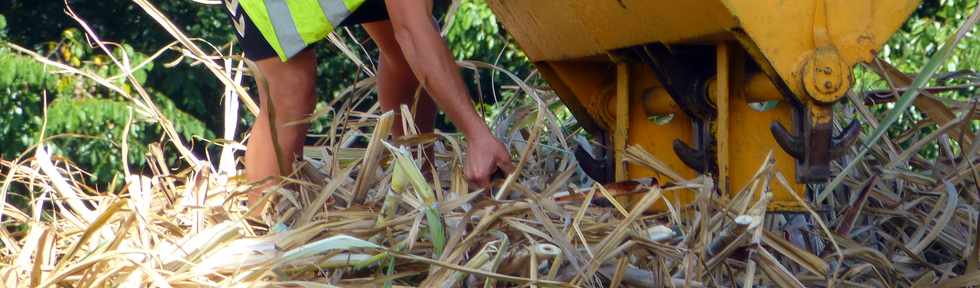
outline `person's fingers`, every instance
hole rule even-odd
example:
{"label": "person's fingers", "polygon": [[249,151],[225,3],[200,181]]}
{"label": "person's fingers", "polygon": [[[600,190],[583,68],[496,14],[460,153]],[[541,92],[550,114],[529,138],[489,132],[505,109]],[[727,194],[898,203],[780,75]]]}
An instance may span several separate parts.
{"label": "person's fingers", "polygon": [[478,177],[472,181],[476,185],[481,188],[485,188],[490,186],[490,184],[489,177],[485,176],[482,176]]}
{"label": "person's fingers", "polygon": [[505,159],[497,161],[497,166],[507,174],[511,174],[515,171],[516,167],[510,159]]}
{"label": "person's fingers", "polygon": [[483,188],[488,186],[486,183],[488,182],[487,177],[480,174],[486,174],[484,173],[475,172],[471,169],[467,169],[464,173],[466,180],[471,183],[478,187]]}

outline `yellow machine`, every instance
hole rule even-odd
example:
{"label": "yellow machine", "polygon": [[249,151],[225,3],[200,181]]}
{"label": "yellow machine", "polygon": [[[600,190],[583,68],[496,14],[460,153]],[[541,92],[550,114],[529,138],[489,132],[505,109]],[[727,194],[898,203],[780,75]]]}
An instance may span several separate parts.
{"label": "yellow machine", "polygon": [[[609,160],[617,181],[645,177],[663,177],[643,167],[623,163],[624,148],[638,144],[686,178],[701,174],[716,175],[720,191],[727,193],[745,186],[771,150],[775,153],[776,169],[788,177],[796,176],[795,193],[804,193],[803,184],[824,181],[831,176],[830,162],[844,153],[856,139],[860,129],[856,122],[834,127],[833,106],[851,88],[853,65],[872,60],[876,52],[921,3],[917,0],[488,0],[489,6],[584,127],[610,144],[613,156]],[[800,211],[800,207],[786,189],[774,184],[770,211]],[[694,196],[682,191],[667,198],[688,204]]]}

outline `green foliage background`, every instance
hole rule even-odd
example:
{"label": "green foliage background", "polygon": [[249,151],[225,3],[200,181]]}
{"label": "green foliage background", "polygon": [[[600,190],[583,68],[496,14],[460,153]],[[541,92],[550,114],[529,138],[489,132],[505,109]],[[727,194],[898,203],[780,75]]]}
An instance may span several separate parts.
{"label": "green foliage background", "polygon": [[[914,76],[939,49],[941,44],[954,34],[976,8],[977,1],[968,0],[927,0],[880,51],[878,56],[903,72]],[[937,73],[939,79],[957,72],[974,75],[942,81],[933,79],[927,86],[954,86],[980,82],[980,43],[980,27],[975,27],[960,41],[954,53]],[[889,89],[889,83],[873,72],[859,65],[855,70],[855,91],[861,91]],[[890,128],[889,134],[893,137],[906,133],[928,116],[913,106],[897,123]],[[935,95],[947,102],[947,107],[954,103],[975,98],[980,94],[978,87],[966,87]],[[919,151],[925,158],[932,159],[938,156],[938,143]],[[913,132],[925,134],[935,130],[937,125],[930,125]],[[892,108],[892,104],[875,106],[876,112],[882,113]],[[974,120],[971,127],[973,131],[980,130],[980,121]],[[898,144],[904,147],[911,145],[915,138],[910,136],[908,141]]]}
{"label": "green foliage background", "polygon": [[[125,99],[78,77],[48,73],[45,66],[0,44],[0,126],[0,154],[5,159],[14,159],[37,142],[42,132],[60,155],[72,160],[92,174],[88,179],[97,185],[107,185],[124,165],[118,151],[125,123],[132,119],[133,125],[128,135],[131,147],[128,166],[140,168],[148,144],[161,140],[162,132],[151,120],[133,111]],[[10,0],[0,2],[0,42],[8,41],[29,48],[50,58],[102,76],[117,75],[120,71],[108,63],[107,58],[89,47],[76,22],[65,15],[63,1]],[[137,71],[136,76],[150,91],[155,101],[187,139],[209,139],[221,132],[221,85],[204,69],[185,61],[172,68],[163,67],[162,63],[174,60],[177,54],[170,52],[153,63]],[[461,0],[453,23],[443,23],[448,30],[446,38],[457,58],[477,60],[495,64],[525,77],[533,67],[512,41],[503,32],[483,0]],[[881,52],[882,57],[906,72],[915,73],[969,14],[976,2],[971,0],[927,0]],[[136,63],[172,41],[171,37],[129,0],[72,0],[68,3],[104,40],[124,43],[113,52]],[[221,45],[235,39],[222,5],[203,5],[189,1],[153,1],[188,35]],[[365,75],[333,47],[325,44],[319,46],[318,93],[323,107],[339,91]],[[943,70],[952,71],[980,69],[980,37],[975,28]],[[510,97],[512,92],[493,90],[491,82],[499,83],[504,79],[495,73],[465,72],[477,101],[491,103]],[[885,82],[863,69],[857,69],[858,90],[886,88]],[[949,99],[964,99],[977,96],[977,88],[968,88],[940,95]],[[377,53],[363,31],[354,27],[350,33],[362,42],[369,54]],[[903,129],[924,116],[916,111],[909,111],[909,116],[897,129]],[[196,141],[195,151],[203,155],[209,150],[204,141]],[[313,125],[314,133],[323,129],[322,125]],[[439,128],[452,129],[444,120]],[[357,42],[349,41],[351,47],[359,47]],[[483,106],[483,110],[494,110],[489,106]]]}

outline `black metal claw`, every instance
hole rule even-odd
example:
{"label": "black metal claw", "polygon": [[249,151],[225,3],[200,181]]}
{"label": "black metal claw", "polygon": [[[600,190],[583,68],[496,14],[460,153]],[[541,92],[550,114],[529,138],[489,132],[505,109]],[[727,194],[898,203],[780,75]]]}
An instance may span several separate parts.
{"label": "black metal claw", "polygon": [[832,140],[831,149],[831,155],[832,159],[837,159],[843,156],[848,152],[848,148],[856,142],[861,131],[861,124],[855,119],[850,122],[842,131],[839,135],[835,136]]}
{"label": "black metal claw", "polygon": [[799,137],[794,135],[790,132],[779,122],[774,121],[770,126],[770,129],[776,141],[781,148],[793,157],[797,159],[803,159],[804,155],[803,148],[804,146],[802,141]]}
{"label": "black metal claw", "polygon": [[[794,135],[779,122],[772,122],[770,129],[776,141],[782,149],[796,159],[803,159],[804,155],[803,148],[804,148],[803,141],[799,136]],[[834,136],[832,140],[830,150],[832,159],[837,159],[845,155],[848,151],[847,149],[855,143],[858,139],[861,127],[860,122],[856,120],[852,120],[842,131],[839,135]]]}
{"label": "black metal claw", "polygon": [[808,123],[802,131],[797,130],[798,136],[790,132],[780,122],[774,122],[770,125],[770,129],[776,141],[781,148],[797,160],[797,179],[803,183],[813,183],[825,181],[831,176],[830,162],[846,154],[848,148],[856,142],[860,131],[860,123],[855,120],[848,124],[839,135],[833,135],[831,124],[819,124],[815,125]]}
{"label": "black metal claw", "polygon": [[[577,146],[574,153],[578,162],[585,173],[596,182],[604,184],[607,183],[611,183],[614,178],[613,173],[614,169],[611,169],[610,160],[605,151],[592,151],[593,153],[588,152],[581,146]],[[596,153],[601,153],[595,158],[591,155]]]}
{"label": "black metal claw", "polygon": [[716,164],[713,164],[714,157],[708,151],[695,149],[691,147],[681,140],[675,139],[672,146],[675,153],[683,163],[700,174],[708,174],[717,170]]}
{"label": "black metal claw", "polygon": [[717,111],[709,96],[709,81],[714,74],[715,48],[707,45],[695,46],[684,46],[684,49],[672,49],[662,43],[653,43],[627,50],[625,54],[638,58],[650,67],[659,82],[685,114],[691,118],[694,129],[693,146],[678,140],[673,141],[673,149],[676,155],[690,168],[702,174],[717,175],[718,167],[715,155],[716,147],[707,124],[714,120],[717,116]]}

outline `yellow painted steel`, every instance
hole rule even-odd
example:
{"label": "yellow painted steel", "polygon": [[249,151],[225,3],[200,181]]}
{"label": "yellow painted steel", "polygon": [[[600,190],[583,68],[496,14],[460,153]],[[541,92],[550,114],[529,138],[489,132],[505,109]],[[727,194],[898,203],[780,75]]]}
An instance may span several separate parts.
{"label": "yellow painted steel", "polygon": [[731,142],[730,127],[732,126],[731,119],[731,84],[732,68],[729,45],[727,42],[720,42],[716,47],[716,70],[715,103],[718,114],[715,122],[716,128],[714,132],[715,138],[717,142],[717,153],[716,157],[718,165],[718,185],[719,191],[723,194],[727,194],[731,189],[729,185],[731,180],[730,175],[731,164],[730,159]]}
{"label": "yellow painted steel", "polygon": [[729,38],[727,31],[736,27],[736,20],[719,0],[633,0],[611,1],[583,0],[487,0],[489,5],[497,17],[506,27],[509,33],[513,35],[527,55],[534,61],[550,61],[576,59],[603,54],[612,49],[654,42],[676,43],[698,41],[712,41],[716,39]]}
{"label": "yellow painted steel", "polygon": [[875,50],[879,49],[919,5],[920,0],[801,0],[792,1],[774,0],[722,0],[730,13],[738,20],[740,29],[748,36],[739,38],[740,42],[750,50],[758,50],[755,56],[763,58],[755,61],[770,63],[781,78],[795,95],[805,95],[800,70],[808,58],[817,48],[814,37],[814,16],[819,11],[816,6],[821,1],[826,1],[826,30],[830,41],[836,49],[848,69],[855,64],[872,60]]}
{"label": "yellow painted steel", "polygon": [[[630,116],[628,136],[629,145],[639,145],[663,162],[667,167],[686,179],[692,179],[698,174],[685,165],[673,151],[672,144],[675,139],[689,140],[694,133],[690,120],[687,115],[679,111],[670,114],[671,120],[659,123],[650,119],[644,108],[645,97],[643,95],[653,91],[663,91],[660,83],[656,81],[649,66],[640,64],[630,64],[630,80],[632,95],[630,99]],[[669,183],[669,179],[665,176],[639,165],[628,165],[628,175],[635,179],[649,177],[655,178],[661,183]],[[676,190],[664,192],[663,198],[671,200],[677,208],[678,204],[691,203],[695,198],[693,192],[686,190]],[[659,201],[651,208],[656,211],[664,211],[668,208],[663,201]],[[643,196],[637,195],[630,200],[637,201]],[[665,93],[661,97],[670,98]]]}
{"label": "yellow painted steel", "polygon": [[622,181],[627,180],[628,174],[623,156],[628,141],[629,119],[630,112],[629,107],[630,91],[629,64],[621,62],[617,64],[617,83],[615,103],[616,103],[616,124],[614,134],[615,156],[615,177],[616,181]]}
{"label": "yellow painted steel", "polygon": [[[790,193],[801,195],[806,191],[804,185],[792,182],[795,165],[795,159],[780,148],[767,127],[773,122],[792,123],[792,107],[782,99],[779,92],[769,80],[759,74],[747,75],[741,72],[745,62],[750,60],[744,51],[733,49],[730,53],[732,73],[731,99],[728,110],[730,116],[729,139],[729,162],[732,166],[728,173],[730,180],[729,191],[737,192],[748,188],[758,169],[762,167],[768,154],[772,153],[775,161],[774,170],[789,180],[789,190],[773,178],[770,187],[773,194],[769,207],[772,211],[795,212],[805,212],[804,208]],[[768,101],[768,107],[763,107],[759,101]]]}
{"label": "yellow painted steel", "polygon": [[[670,98],[649,67],[641,63],[616,63],[624,58],[614,57],[619,49],[661,42],[670,47],[677,45],[723,45],[727,62],[716,62],[720,77],[727,74],[727,84],[715,79],[709,85],[711,100],[718,106],[727,106],[719,115],[728,119],[715,124],[714,136],[726,135],[719,148],[723,179],[729,183],[724,190],[737,191],[744,187],[770,151],[774,153],[777,171],[790,180],[795,173],[795,161],[776,144],[768,128],[771,121],[792,124],[792,108],[783,100],[763,112],[751,107],[750,103],[783,99],[783,95],[792,95],[823,118],[831,112],[828,105],[851,86],[851,68],[857,63],[870,61],[875,53],[913,12],[922,0],[629,0],[607,1],[583,0],[544,1],[522,0],[487,0],[492,10],[583,126],[594,134],[625,140],[626,145],[639,145],[684,177],[693,177],[696,173],[683,164],[671,149],[674,138],[689,142],[693,134],[690,120]],[[773,185],[774,199],[769,209],[776,211],[799,211],[800,207],[781,185]],[[652,171],[629,164],[623,174],[632,178],[661,177]],[[678,192],[665,197],[683,205],[694,200],[690,193]],[[619,94],[628,86],[628,109],[622,109]],[[673,120],[659,123],[650,119],[652,115],[671,116]],[[752,63],[762,71],[748,71],[741,63]],[[804,193],[803,185],[791,183],[796,193]],[[665,206],[658,204],[654,209],[663,210]],[[616,153],[617,165],[622,157]]]}
{"label": "yellow painted steel", "polygon": [[603,54],[615,49],[656,42],[669,43],[714,43],[726,39],[736,39],[750,52],[757,62],[773,69],[795,95],[804,95],[800,70],[808,58],[816,49],[814,38],[814,18],[818,1],[826,1],[826,28],[830,42],[835,46],[846,66],[850,67],[857,63],[870,61],[875,51],[883,45],[917,7],[922,0],[689,0],[683,1],[661,0],[632,0],[610,1],[578,0],[542,1],[487,0],[491,9],[534,62],[578,59]]}

